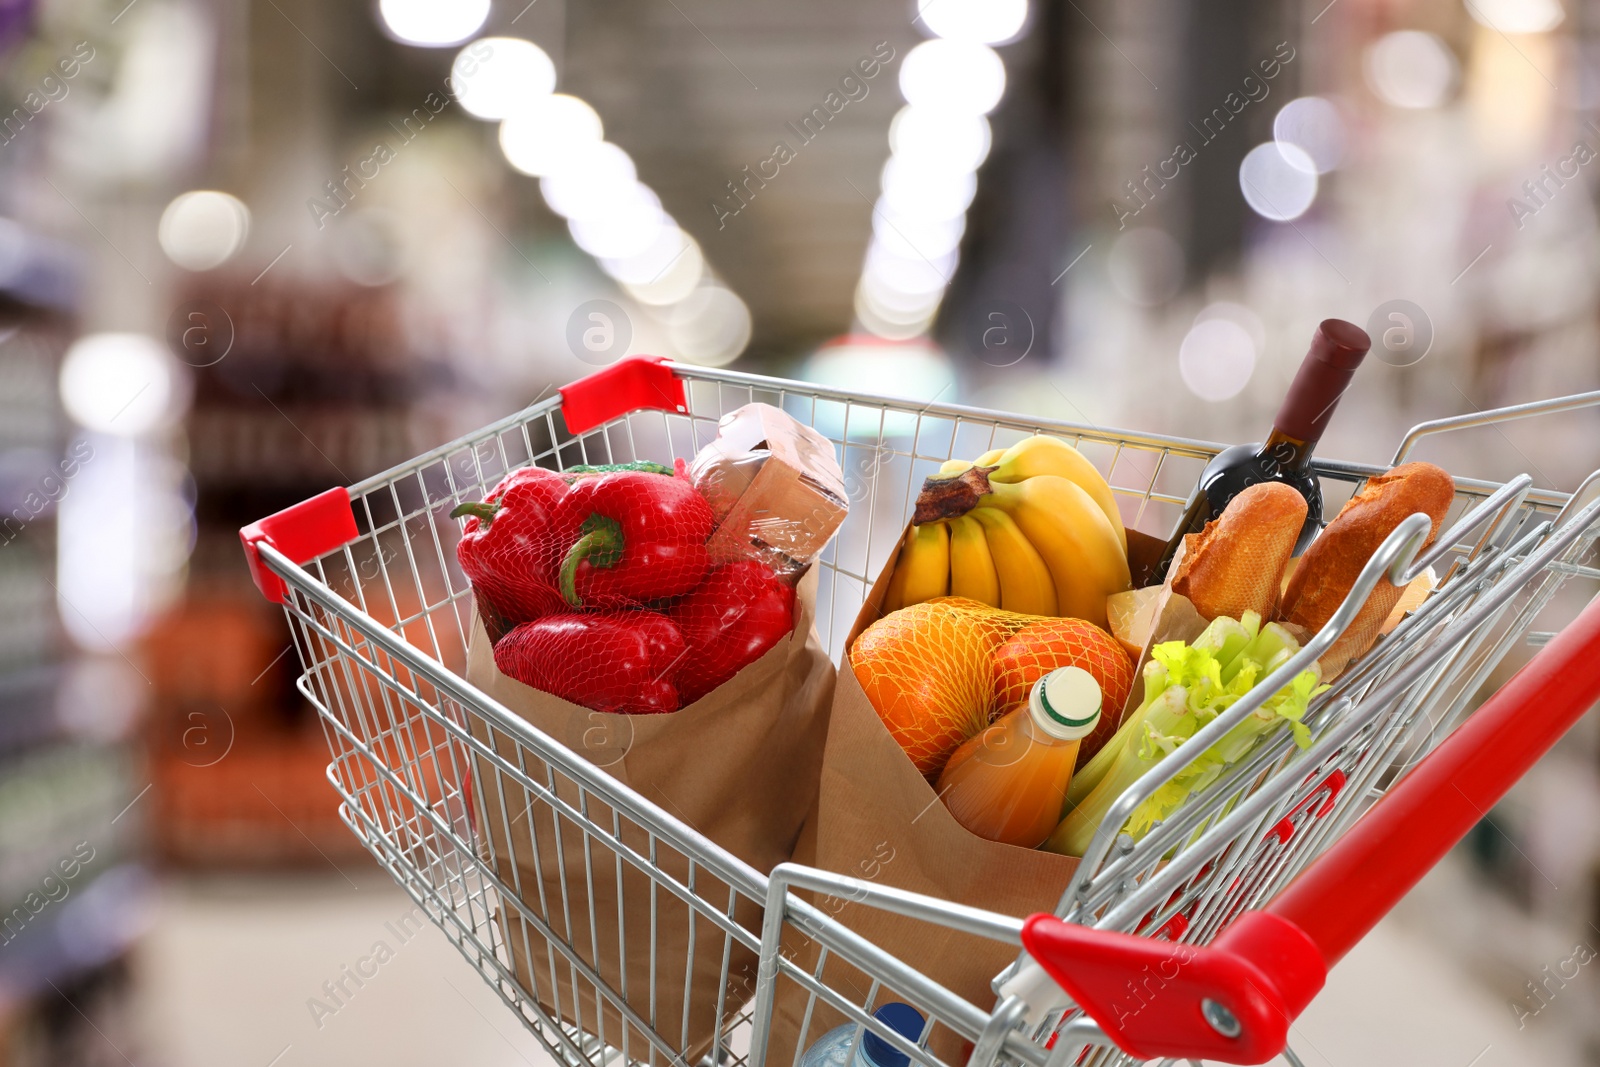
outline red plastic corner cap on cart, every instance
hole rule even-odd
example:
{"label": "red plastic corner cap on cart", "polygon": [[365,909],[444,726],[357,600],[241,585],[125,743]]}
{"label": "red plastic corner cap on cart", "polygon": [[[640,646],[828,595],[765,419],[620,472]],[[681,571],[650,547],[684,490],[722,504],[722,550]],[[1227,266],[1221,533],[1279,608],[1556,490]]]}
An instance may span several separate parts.
{"label": "red plastic corner cap on cart", "polygon": [[563,416],[570,433],[581,434],[626,413],[643,409],[688,412],[684,382],[675,376],[664,357],[642,356],[625,359],[612,366],[570,384],[560,390]]}
{"label": "red plastic corner cap on cart", "polygon": [[241,528],[240,535],[250,572],[257,587],[270,602],[283,604],[287,591],[284,582],[264,564],[257,547],[265,543],[300,565],[348,543],[359,536],[348,490],[342,487],[336,487]]}

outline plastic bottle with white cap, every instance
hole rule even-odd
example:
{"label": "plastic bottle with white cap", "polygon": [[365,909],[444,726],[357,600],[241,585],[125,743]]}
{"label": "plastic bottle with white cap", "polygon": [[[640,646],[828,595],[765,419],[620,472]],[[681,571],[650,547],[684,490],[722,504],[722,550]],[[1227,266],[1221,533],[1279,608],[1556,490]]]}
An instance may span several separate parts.
{"label": "plastic bottle with white cap", "polygon": [[1102,690],[1092,675],[1081,668],[1068,666],[1051,671],[1034,685],[1028,700],[967,741],[952,754],[938,781],[938,792],[954,818],[970,832],[988,839],[1031,849],[1041,844],[1058,825],[1081,740],[1094,730],[1101,714]]}

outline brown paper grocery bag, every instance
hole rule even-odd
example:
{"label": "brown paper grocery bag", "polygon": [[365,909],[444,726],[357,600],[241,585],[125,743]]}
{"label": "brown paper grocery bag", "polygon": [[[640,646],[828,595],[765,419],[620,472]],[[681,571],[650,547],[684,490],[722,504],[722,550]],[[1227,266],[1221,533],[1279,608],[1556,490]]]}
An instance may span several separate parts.
{"label": "brown paper grocery bag", "polygon": [[[718,1024],[719,1000],[726,1018],[754,993],[756,957],[625,858],[610,842],[614,811],[557,771],[553,773],[555,796],[604,829],[607,836],[585,834],[576,820],[478,757],[474,805],[481,850],[513,895],[555,934],[549,940],[511,904],[501,906],[499,920],[518,984],[552,1014],[615,1046],[624,1047],[623,1017],[608,1000],[598,1000],[586,968],[623,996],[631,1012],[658,1032],[692,1063],[709,1047]],[[817,576],[812,570],[797,588],[794,632],[734,678],[686,709],[660,716],[595,713],[501,675],[480,622],[470,642],[467,678],[485,693],[760,872],[788,859],[814,798],[836,672],[813,629]],[[689,885],[690,859],[619,815],[623,848],[683,885]],[[692,870],[694,895],[760,937],[760,909],[697,863]],[[551,780],[547,765],[479,717],[469,715],[472,734],[541,786]],[[634,1025],[625,1036],[630,1058],[647,1058],[649,1045]],[[726,956],[728,981],[720,982]],[[562,954],[568,945],[578,962]]]}
{"label": "brown paper grocery bag", "polygon": [[[931,786],[885,728],[850,667],[847,652],[836,686],[816,805],[794,860],[872,882],[1019,917],[1055,909],[1079,862],[1075,858],[993,842],[973,835],[953,819]],[[884,950],[981,1008],[994,1004],[990,980],[1014,960],[1019,948],[877,909],[868,904],[825,898],[811,902]],[[790,980],[779,984],[768,1063],[784,1065],[844,1018],[821,1001],[809,1006],[809,994]],[[859,1005],[870,989],[872,978],[831,953],[821,980]],[[850,633],[845,648],[877,617],[894,564],[892,559],[869,593]],[[787,927],[783,953],[798,965],[814,972],[819,945]],[[930,1047],[949,1062],[962,1062],[961,1042],[941,1026],[931,1034]],[[903,997],[891,988],[883,988],[874,1006]],[[803,1038],[800,1029],[811,1006]]]}
{"label": "brown paper grocery bag", "polygon": [[[882,723],[850,667],[847,654],[837,682],[817,802],[796,852],[795,861],[866,880],[1018,917],[1055,910],[1079,863],[1075,858],[993,842],[975,836],[958,824]],[[859,902],[822,898],[813,903],[894,956],[983,1009],[995,1003],[990,980],[1015,959],[1018,948],[890,913]],[[785,1064],[844,1018],[818,1000],[802,1035],[810,995],[791,981],[779,984],[768,1063]],[[1152,633],[1152,642],[1192,639],[1206,625],[1186,599],[1177,595],[1163,603]],[[871,977],[831,955],[821,980],[859,1004],[870,990]],[[895,563],[892,559],[866,598],[845,647],[876,619]],[[795,963],[814,971],[819,946],[788,928],[783,951]],[[949,1062],[962,1062],[964,1043],[940,1026],[930,1036],[930,1048]],[[1130,552],[1159,553],[1160,541],[1130,530]],[[1142,684],[1136,680],[1125,708],[1109,711],[1123,716],[1142,702]],[[900,997],[893,989],[882,989],[874,1006]],[[1137,667],[1149,658],[1148,646]]]}

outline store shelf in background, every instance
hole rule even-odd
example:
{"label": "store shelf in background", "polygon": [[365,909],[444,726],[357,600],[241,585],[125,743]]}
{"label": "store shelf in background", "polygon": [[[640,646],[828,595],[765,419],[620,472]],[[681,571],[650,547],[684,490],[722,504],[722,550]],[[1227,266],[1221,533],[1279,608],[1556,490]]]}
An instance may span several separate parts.
{"label": "store shelf in background", "polygon": [[233,749],[216,764],[196,766],[179,753],[163,753],[154,760],[152,840],[160,857],[167,862],[192,867],[219,868],[287,866],[328,868],[363,858],[367,854],[337,815],[337,796],[326,779],[327,747],[321,733],[262,734],[236,736]]}

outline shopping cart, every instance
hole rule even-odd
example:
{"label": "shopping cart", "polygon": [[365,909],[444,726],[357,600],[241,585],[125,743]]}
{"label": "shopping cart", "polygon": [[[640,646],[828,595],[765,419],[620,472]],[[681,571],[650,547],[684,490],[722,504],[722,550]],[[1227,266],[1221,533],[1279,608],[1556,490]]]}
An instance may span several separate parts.
{"label": "shopping cart", "polygon": [[[1111,1065],[1171,1056],[1260,1063],[1286,1049],[1287,1026],[1321,986],[1326,972],[1600,695],[1600,599],[1558,635],[1530,630],[1566,581],[1600,578],[1591,558],[1600,523],[1599,471],[1572,495],[1533,488],[1527,475],[1502,484],[1460,477],[1446,533],[1421,557],[1428,521],[1413,515],[1383,544],[1332,623],[1298,655],[1132,787],[1105,821],[1065,895],[1026,921],[897,890],[886,882],[785,864],[765,876],[604,772],[610,737],[553,738],[537,731],[463,680],[473,605],[455,558],[455,504],[481,498],[509,469],[693,456],[726,411],[756,400],[774,404],[830,437],[846,474],[852,514],[821,561],[816,627],[835,660],[867,590],[894,550],[923,477],[945,462],[1048,431],[1071,440],[1106,472],[1131,527],[1168,530],[1215,445],[940,404],[923,404],[656,360],[627,360],[565,388],[558,396],[348,489],[334,489],[241,530],[256,584],[285,607],[303,668],[298,687],[321,712],[342,819],[557,1060],[575,1066],[636,1062],[789,1067],[815,1038],[823,1016],[854,1021],[921,1065]],[[1301,751],[1282,730],[1137,842],[1112,832],[1139,803],[1328,646],[1378,581],[1404,582],[1431,565],[1441,580],[1432,595],[1314,704],[1306,719],[1315,742]],[[593,880],[624,878],[648,885],[650,928],[616,929],[616,950],[650,951],[665,908],[687,909],[707,934],[688,953],[720,953],[725,979],[732,948],[759,953],[760,969],[749,995],[717,993],[717,1034],[708,1051],[690,1046],[688,975],[651,974],[649,994],[607,980],[598,964]],[[971,1003],[876,946],[835,917],[841,902],[1019,946],[1018,962],[996,977],[993,1003]],[[514,884],[518,864],[474,830],[476,797],[516,794],[585,843],[582,877],[567,871],[558,898]],[[1419,425],[1404,439],[1397,462],[1426,434],[1600,403],[1595,393]],[[589,992],[608,1012],[565,1024],[528,987],[544,981]],[[1509,650],[1521,639],[1547,647],[1469,718],[1476,696]],[[1330,507],[1379,468],[1324,460],[1317,464]],[[928,1019],[917,1041],[892,1032],[871,1014],[892,993]],[[533,972],[520,979],[506,930],[514,927],[546,941]],[[683,982],[682,1018],[655,1011],[657,983]],[[799,1033],[775,1043],[776,1004],[799,1005]],[[796,936],[817,949],[804,966],[780,947]],[[515,740],[513,757],[480,740],[490,729]],[[571,935],[573,913],[587,914],[583,944]],[[759,929],[741,919],[764,907]]]}

